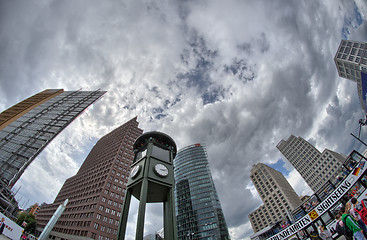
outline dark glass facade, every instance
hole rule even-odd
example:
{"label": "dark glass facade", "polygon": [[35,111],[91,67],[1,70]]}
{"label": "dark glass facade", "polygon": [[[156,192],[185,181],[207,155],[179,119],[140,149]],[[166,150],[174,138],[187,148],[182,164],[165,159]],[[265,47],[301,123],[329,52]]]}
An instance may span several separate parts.
{"label": "dark glass facade", "polygon": [[5,110],[2,115],[17,116],[13,121],[0,131],[0,178],[2,187],[12,187],[22,175],[24,171],[29,165],[54,137],[58,134],[89,106],[103,95],[105,91],[63,91],[59,94],[48,99],[44,97],[38,99],[38,95],[53,94],[60,91],[60,89],[49,89],[34,96],[10,108],[12,114],[8,114]]}
{"label": "dark glass facade", "polygon": [[178,235],[178,240],[191,239],[210,240],[219,239],[221,240],[230,239],[228,230],[214,183],[211,176],[206,149],[202,144],[194,144],[179,150],[174,160],[175,174],[175,194]]}

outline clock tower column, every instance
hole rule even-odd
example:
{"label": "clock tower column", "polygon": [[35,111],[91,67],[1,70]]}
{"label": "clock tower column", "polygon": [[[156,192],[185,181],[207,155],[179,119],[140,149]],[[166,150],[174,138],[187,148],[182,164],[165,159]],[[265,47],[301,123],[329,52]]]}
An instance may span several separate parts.
{"label": "clock tower column", "polygon": [[125,239],[126,228],[131,198],[133,196],[139,200],[139,206],[135,240],[142,240],[143,238],[145,213],[146,209],[146,203],[154,203],[163,202],[164,226],[164,233],[165,239],[177,239],[177,234],[175,210],[174,189],[174,181],[173,160],[177,152],[177,148],[173,139],[164,133],[158,132],[149,132],[140,136],[134,143],[134,149],[135,157],[131,169],[122,211],[117,239],[121,240]]}

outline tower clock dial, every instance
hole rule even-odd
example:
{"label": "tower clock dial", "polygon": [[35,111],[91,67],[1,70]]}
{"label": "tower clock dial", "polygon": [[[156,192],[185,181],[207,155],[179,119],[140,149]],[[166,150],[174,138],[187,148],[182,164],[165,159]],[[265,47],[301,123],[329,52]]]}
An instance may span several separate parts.
{"label": "tower clock dial", "polygon": [[131,178],[135,178],[138,174],[140,170],[141,166],[139,165],[137,165],[133,167],[130,174]]}
{"label": "tower clock dial", "polygon": [[159,163],[154,166],[154,170],[157,175],[161,177],[165,177],[168,176],[169,170],[168,172],[168,168],[164,165]]}

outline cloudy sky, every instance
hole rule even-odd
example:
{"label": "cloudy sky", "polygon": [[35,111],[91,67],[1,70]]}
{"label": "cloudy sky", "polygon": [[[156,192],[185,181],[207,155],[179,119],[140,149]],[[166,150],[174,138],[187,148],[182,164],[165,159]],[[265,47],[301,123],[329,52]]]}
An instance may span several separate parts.
{"label": "cloudy sky", "polygon": [[[342,38],[367,42],[367,8],[365,0],[314,0],[294,1],[286,0],[268,1],[264,0],[252,1],[247,0],[149,1],[132,0],[120,1],[75,0],[65,1],[35,0],[31,1],[0,1],[0,112],[45,88],[62,88],[66,90],[107,90],[107,94],[56,138],[30,166],[15,186],[15,190],[20,188],[17,198],[22,206],[45,202],[51,203],[66,179],[74,175],[97,139],[137,115],[143,131],[157,130],[169,134],[176,142],[179,148],[198,142],[206,144],[212,173],[232,239],[246,239],[253,233],[247,215],[262,203],[249,178],[252,165],[262,161],[285,173],[299,195],[311,192],[276,148],[277,143],[293,134],[309,140],[321,150],[328,148],[347,155],[353,149],[362,149],[359,143],[350,136],[351,132],[357,133],[358,121],[363,116],[357,96],[357,88],[353,82],[338,77],[333,59]],[[158,230],[163,224],[155,224],[161,213],[160,206],[151,206],[149,210],[145,231],[149,233]],[[128,232],[131,236],[134,228],[130,226]],[[128,221],[134,222],[133,212]],[[367,131],[363,131],[362,138],[367,137]]]}

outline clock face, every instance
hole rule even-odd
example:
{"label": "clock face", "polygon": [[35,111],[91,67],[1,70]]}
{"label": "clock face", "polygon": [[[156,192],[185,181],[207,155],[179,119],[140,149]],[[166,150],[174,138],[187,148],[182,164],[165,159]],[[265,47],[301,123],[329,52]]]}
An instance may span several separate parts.
{"label": "clock face", "polygon": [[140,165],[137,165],[133,167],[130,174],[131,178],[135,178],[138,174],[140,170],[141,165],[140,167]]}
{"label": "clock face", "polygon": [[169,172],[168,169],[165,165],[158,163],[160,164],[156,164],[154,167],[155,172],[158,176],[163,177],[169,176],[168,175]]}

